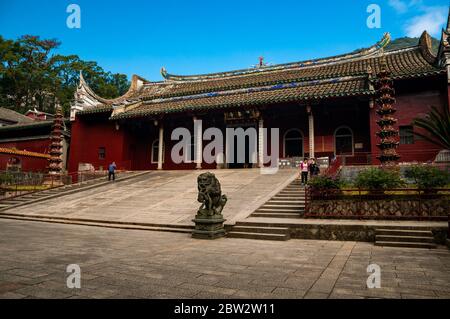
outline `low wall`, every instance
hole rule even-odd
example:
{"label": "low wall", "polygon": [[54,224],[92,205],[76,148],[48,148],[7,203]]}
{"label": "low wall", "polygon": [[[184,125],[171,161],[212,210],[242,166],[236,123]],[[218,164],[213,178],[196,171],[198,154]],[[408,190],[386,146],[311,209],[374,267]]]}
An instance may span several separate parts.
{"label": "low wall", "polygon": [[[354,225],[332,224],[303,224],[301,225],[286,225],[290,230],[291,238],[300,239],[323,240],[350,241],[375,242],[375,228],[391,228],[386,226],[364,225]],[[424,228],[420,230],[431,230],[433,234],[435,243],[443,245],[450,243],[447,239],[447,227],[434,227],[432,228]]]}
{"label": "low wall", "polygon": [[350,218],[373,219],[419,219],[446,220],[449,213],[450,205],[449,198],[441,196],[436,198],[423,198],[419,199],[414,196],[404,196],[402,197],[395,197],[387,199],[378,199],[372,200],[368,199],[352,198],[325,200],[313,200],[308,203],[308,211],[305,217],[324,218]]}

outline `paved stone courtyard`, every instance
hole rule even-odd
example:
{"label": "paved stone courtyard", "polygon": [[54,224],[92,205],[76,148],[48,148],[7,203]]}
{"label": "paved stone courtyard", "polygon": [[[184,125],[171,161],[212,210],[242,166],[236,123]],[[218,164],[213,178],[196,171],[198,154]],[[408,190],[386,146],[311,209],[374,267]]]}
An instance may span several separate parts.
{"label": "paved stone courtyard", "polygon": [[[387,248],[377,247],[370,243],[295,240],[280,242],[225,238],[214,241],[195,240],[184,234],[117,229],[0,219],[0,298],[450,298],[450,251],[443,248],[432,250]],[[66,284],[66,267],[70,264],[79,264],[81,268],[81,289],[67,289]],[[373,262],[381,266],[381,289],[366,289],[367,266]]]}
{"label": "paved stone courtyard", "polygon": [[[92,189],[82,191],[42,202],[7,210],[5,213],[22,214],[26,216],[45,216],[75,219],[104,220],[112,222],[144,223],[155,224],[192,225],[192,219],[195,215],[200,205],[197,201],[197,176],[205,171],[194,171],[154,171],[136,178]],[[213,171],[221,183],[222,191],[229,199],[223,215],[229,222],[245,218],[275,194],[279,188],[289,183],[296,175],[296,170],[281,170],[275,175],[261,175],[259,169],[235,170],[229,169]]]}

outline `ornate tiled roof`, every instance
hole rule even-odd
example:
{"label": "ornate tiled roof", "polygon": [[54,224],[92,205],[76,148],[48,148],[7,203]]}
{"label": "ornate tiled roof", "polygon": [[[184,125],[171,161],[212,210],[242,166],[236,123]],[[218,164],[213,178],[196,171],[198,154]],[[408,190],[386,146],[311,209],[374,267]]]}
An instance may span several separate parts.
{"label": "ornate tiled roof", "polygon": [[432,54],[429,35],[424,31],[418,46],[385,52],[384,48],[389,42],[390,37],[387,33],[381,41],[372,47],[349,54],[328,58],[227,72],[192,76],[181,76],[168,74],[163,68],[164,82],[143,82],[141,87],[133,93],[134,100],[127,102],[116,98],[115,103],[100,103],[97,107],[84,109],[80,114],[89,114],[101,112],[112,112],[111,119],[118,119],[203,109],[234,107],[248,105],[265,104],[349,96],[374,94],[371,83],[372,75],[380,71],[381,60],[385,59],[393,79],[405,79],[435,75],[445,72],[444,68],[438,66],[436,57]]}
{"label": "ornate tiled roof", "polygon": [[165,99],[158,99],[145,101],[139,106],[113,115],[110,119],[119,119],[187,111],[211,109],[219,109],[229,107],[237,107],[249,105],[256,105],[309,100],[317,98],[325,98],[345,96],[365,95],[373,93],[368,84],[367,77],[362,77],[337,78],[325,80],[306,82],[294,82],[282,85],[265,86],[263,87],[203,94],[185,97],[177,97]]}

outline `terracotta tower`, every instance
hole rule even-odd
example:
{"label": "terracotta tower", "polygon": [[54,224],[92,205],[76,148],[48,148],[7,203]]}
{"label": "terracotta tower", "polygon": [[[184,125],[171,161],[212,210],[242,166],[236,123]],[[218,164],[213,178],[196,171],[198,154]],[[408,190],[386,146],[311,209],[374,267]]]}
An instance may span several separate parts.
{"label": "terracotta tower", "polygon": [[393,81],[391,80],[389,71],[387,71],[386,59],[383,57],[380,71],[377,75],[377,98],[376,100],[378,107],[376,111],[380,118],[377,123],[381,130],[377,132],[377,135],[380,139],[380,143],[376,146],[381,150],[381,154],[376,158],[381,161],[382,165],[392,165],[396,163],[400,157],[397,153],[396,150],[399,144],[398,139],[399,131],[393,127],[398,122],[393,116],[397,110],[393,106],[396,101],[394,97],[395,91],[393,88]]}
{"label": "terracotta tower", "polygon": [[50,180],[55,184],[62,184],[61,175],[62,177],[62,153],[63,155],[62,146],[63,117],[61,106],[57,105],[56,110],[53,127],[51,134],[50,141],[51,139],[50,149],[49,170]]}

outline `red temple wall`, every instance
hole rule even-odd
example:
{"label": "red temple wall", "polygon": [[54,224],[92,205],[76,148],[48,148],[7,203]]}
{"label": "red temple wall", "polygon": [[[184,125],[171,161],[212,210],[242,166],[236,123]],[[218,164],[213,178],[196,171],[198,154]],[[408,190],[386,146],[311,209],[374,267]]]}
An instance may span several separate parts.
{"label": "red temple wall", "polygon": [[14,148],[18,150],[24,150],[33,152],[44,153],[48,153],[50,143],[50,139],[46,138],[42,139],[30,140],[21,141],[9,142],[0,142],[0,147],[7,148]]}
{"label": "red temple wall", "polygon": [[6,170],[7,165],[8,161],[11,157],[15,157],[20,159],[21,163],[21,170],[24,171],[31,172],[29,171],[36,172],[46,172],[48,164],[48,160],[44,158],[36,158],[32,157],[15,155],[7,154],[0,154],[0,170]]}
{"label": "red temple wall", "polygon": [[[121,170],[131,169],[129,160],[124,155],[124,131],[120,129],[116,131],[115,123],[102,118],[95,120],[86,120],[83,118],[78,118],[72,124],[72,132],[69,159],[69,172],[77,172],[79,163],[91,163],[97,170],[101,168],[105,170],[112,161],[115,161],[118,169]],[[99,148],[105,147],[105,159],[99,159]]]}
{"label": "red temple wall", "polygon": [[[0,170],[6,170],[8,160],[12,157],[16,157],[20,159],[22,167],[22,171],[27,171],[42,172],[46,171],[48,164],[48,160],[46,159],[29,157],[27,156],[21,156],[6,154],[0,154]],[[50,140],[46,138],[42,139],[30,140],[21,141],[9,142],[0,142],[0,147],[5,148],[14,148],[18,150],[24,150],[32,152],[42,153],[47,154],[49,149]]]}

